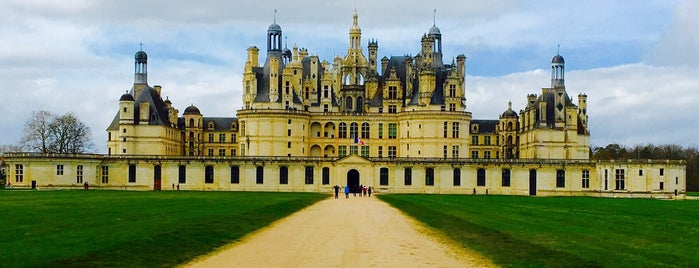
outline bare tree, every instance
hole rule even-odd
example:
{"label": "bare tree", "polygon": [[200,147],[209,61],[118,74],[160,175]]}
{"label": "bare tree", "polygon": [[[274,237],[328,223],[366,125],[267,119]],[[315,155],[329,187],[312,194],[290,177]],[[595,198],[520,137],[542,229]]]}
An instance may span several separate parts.
{"label": "bare tree", "polygon": [[90,129],[73,114],[69,113],[60,116],[56,116],[46,111],[41,111],[37,112],[33,112],[32,116],[25,126],[24,132],[24,136],[21,141],[21,144],[24,149],[44,153],[83,153],[93,148]]}
{"label": "bare tree", "polygon": [[24,129],[24,135],[22,138],[20,143],[23,148],[26,149],[43,153],[49,153],[49,125],[55,117],[51,112],[41,110],[43,111],[33,111],[31,117],[27,122]]}

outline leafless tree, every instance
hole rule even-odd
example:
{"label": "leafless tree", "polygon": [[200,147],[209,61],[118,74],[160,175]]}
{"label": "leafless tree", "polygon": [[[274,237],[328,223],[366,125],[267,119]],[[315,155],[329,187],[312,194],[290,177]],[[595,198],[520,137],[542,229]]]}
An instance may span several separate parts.
{"label": "leafless tree", "polygon": [[26,150],[35,151],[43,153],[49,153],[49,124],[55,119],[55,115],[47,111],[33,111],[31,117],[27,122],[24,129],[24,135],[21,140],[20,145]]}
{"label": "leafless tree", "polygon": [[41,111],[37,112],[33,112],[32,116],[25,126],[24,133],[21,144],[24,149],[44,153],[84,153],[93,148],[90,129],[73,114],[69,113],[60,116],[56,116],[46,111]]}

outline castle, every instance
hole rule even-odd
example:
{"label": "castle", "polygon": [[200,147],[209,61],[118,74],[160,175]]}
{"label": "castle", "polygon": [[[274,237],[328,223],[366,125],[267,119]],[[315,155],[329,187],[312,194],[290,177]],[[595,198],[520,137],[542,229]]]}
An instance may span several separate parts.
{"label": "castle", "polygon": [[[90,169],[98,186],[155,189],[177,184],[184,189],[223,190],[326,191],[333,185],[368,185],[385,192],[527,194],[532,195],[680,195],[684,193],[684,163],[669,161],[598,162],[589,160],[590,150],[586,94],[579,94],[576,105],[565,90],[565,59],[557,53],[551,60],[551,85],[538,94],[528,94],[526,107],[518,112],[513,111],[511,103],[497,120],[472,119],[472,114],[466,111],[466,57],[462,54],[445,64],[440,30],[435,24],[421,38],[417,54],[379,58],[378,40],[369,40],[366,52],[362,47],[362,34],[356,11],[349,32],[346,56],[333,58],[331,63],[311,54],[305,48],[282,48],[282,28],[275,23],[268,27],[266,37],[266,58],[260,66],[258,47],[248,47],[242,82],[243,104],[236,117],[204,117],[200,109],[193,105],[186,107],[181,117],[170,100],[162,98],[162,87],[147,85],[147,54],[141,50],[135,54],[133,87],[119,98],[119,109],[108,128],[107,156],[64,156],[76,174],[79,167],[84,177],[86,167],[80,161],[93,163]],[[39,161],[37,155],[15,154],[9,162],[20,159]],[[23,165],[21,171],[15,165],[15,175],[28,176]],[[413,183],[412,177],[423,177],[425,182]],[[61,185],[55,180],[44,185]],[[318,171],[322,174],[319,182],[315,178]],[[628,170],[639,170],[637,176]],[[276,180],[264,180],[270,176]]]}

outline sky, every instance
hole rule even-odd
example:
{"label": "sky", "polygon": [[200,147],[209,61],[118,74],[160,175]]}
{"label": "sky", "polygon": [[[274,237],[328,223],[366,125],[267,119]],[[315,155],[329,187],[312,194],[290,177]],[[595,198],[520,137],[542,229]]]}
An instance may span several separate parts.
{"label": "sky", "polygon": [[442,32],[444,61],[449,62],[461,53],[467,55],[466,104],[474,119],[497,119],[511,100],[514,111],[524,110],[527,94],[541,94],[541,88],[550,86],[550,59],[559,52],[566,60],[566,90],[576,104],[579,93],[587,94],[592,147],[616,143],[629,146],[648,144],[673,144],[697,146],[699,134],[699,120],[693,116],[699,104],[699,23],[699,1],[664,0],[616,1],[491,0],[486,1],[437,0],[428,2],[411,0],[401,1],[374,0],[332,1],[303,0],[291,1],[239,1],[217,0],[181,1],[3,0],[0,7],[0,145],[19,144],[24,126],[33,111],[46,110],[58,115],[71,112],[91,128],[96,153],[106,152],[106,129],[117,111],[119,97],[133,85],[134,55],[142,44],[148,55],[148,83],[163,86],[162,92],[181,112],[192,103],[206,116],[234,117],[242,105],[242,74],[248,46],[261,47],[260,64],[265,59],[266,29],[275,20],[282,28],[286,45],[302,47],[324,60],[346,55],[353,12],[358,12],[364,48],[370,38],[379,42],[379,56],[415,54],[420,50],[420,38],[434,23]]}

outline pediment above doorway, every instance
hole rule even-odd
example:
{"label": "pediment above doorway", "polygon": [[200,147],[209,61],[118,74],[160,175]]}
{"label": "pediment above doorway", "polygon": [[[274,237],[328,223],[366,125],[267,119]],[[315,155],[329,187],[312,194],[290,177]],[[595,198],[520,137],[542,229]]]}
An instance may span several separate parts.
{"label": "pediment above doorway", "polygon": [[350,165],[354,164],[361,165],[371,164],[373,163],[369,160],[365,158],[355,154],[350,155],[337,160],[335,163],[337,165]]}

